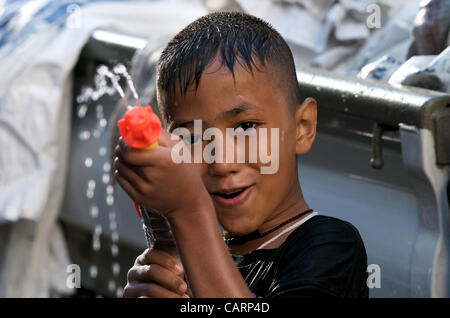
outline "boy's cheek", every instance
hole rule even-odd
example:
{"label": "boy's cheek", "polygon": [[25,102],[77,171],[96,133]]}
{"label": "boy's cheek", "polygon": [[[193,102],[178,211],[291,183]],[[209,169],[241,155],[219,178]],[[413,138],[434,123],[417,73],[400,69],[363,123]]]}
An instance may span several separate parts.
{"label": "boy's cheek", "polygon": [[203,182],[204,183],[205,183],[204,178],[206,175],[208,171],[208,165],[205,163],[195,163],[197,170],[202,178]]}

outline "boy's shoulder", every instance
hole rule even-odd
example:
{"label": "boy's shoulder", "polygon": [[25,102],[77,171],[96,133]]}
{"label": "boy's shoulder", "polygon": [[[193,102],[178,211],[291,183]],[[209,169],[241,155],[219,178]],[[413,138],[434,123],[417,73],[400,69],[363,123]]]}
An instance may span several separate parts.
{"label": "boy's shoulder", "polygon": [[349,222],[334,217],[322,215],[316,215],[305,222],[291,233],[279,248],[268,250],[257,250],[243,257],[237,264],[245,280],[254,293],[266,297],[326,297],[330,296],[349,297],[368,297],[368,289],[366,284],[367,274],[367,259],[364,245],[357,229]]}
{"label": "boy's shoulder", "polygon": [[349,222],[335,217],[320,214],[309,219],[289,235],[286,240],[280,247],[280,252],[294,249],[298,251],[299,250],[314,246],[325,244],[346,246],[348,248],[362,249],[365,254],[365,247],[359,232],[355,226]]}
{"label": "boy's shoulder", "polygon": [[299,236],[303,236],[312,234],[327,233],[333,236],[353,236],[357,238],[360,238],[359,232],[355,226],[349,222],[338,218],[326,215],[319,214],[308,220],[299,227],[292,232],[288,239],[294,239]]}
{"label": "boy's shoulder", "polygon": [[283,285],[288,286],[297,285],[295,293],[308,293],[313,289],[320,289],[324,294],[347,297],[367,297],[368,291],[365,282],[367,278],[367,257],[365,247],[358,230],[349,222],[331,216],[317,215],[304,223],[289,235],[285,242],[281,245],[274,259],[275,279],[279,287],[276,293],[280,293],[284,289]]}

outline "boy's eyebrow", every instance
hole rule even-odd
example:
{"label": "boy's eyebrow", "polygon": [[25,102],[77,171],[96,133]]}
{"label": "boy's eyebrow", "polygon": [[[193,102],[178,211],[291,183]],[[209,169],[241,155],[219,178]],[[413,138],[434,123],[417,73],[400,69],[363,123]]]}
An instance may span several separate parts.
{"label": "boy's eyebrow", "polygon": [[227,111],[226,111],[219,116],[233,117],[241,113],[253,108],[253,107],[250,103],[246,102],[244,102],[240,104]]}
{"label": "boy's eyebrow", "polygon": [[[242,102],[242,103],[235,106],[229,110],[226,111],[220,114],[219,117],[232,117],[236,116],[241,113],[251,109],[253,109],[253,107],[250,103],[246,102]],[[186,127],[184,128],[190,127],[194,125],[194,120],[190,120],[184,122],[178,123],[174,123],[173,126],[175,128],[182,127]]]}

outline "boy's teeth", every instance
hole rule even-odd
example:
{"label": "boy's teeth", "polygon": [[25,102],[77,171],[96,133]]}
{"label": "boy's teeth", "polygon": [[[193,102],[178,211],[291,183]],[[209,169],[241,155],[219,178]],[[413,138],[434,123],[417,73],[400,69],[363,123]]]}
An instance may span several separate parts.
{"label": "boy's teeth", "polygon": [[241,193],[245,188],[243,188],[229,192],[221,192],[217,194],[221,196],[223,197],[229,199],[227,198],[231,198],[235,197]]}
{"label": "boy's teeth", "polygon": [[227,195],[239,192],[243,190],[242,188],[240,189],[234,190],[226,192],[220,192],[220,194],[224,194]]}

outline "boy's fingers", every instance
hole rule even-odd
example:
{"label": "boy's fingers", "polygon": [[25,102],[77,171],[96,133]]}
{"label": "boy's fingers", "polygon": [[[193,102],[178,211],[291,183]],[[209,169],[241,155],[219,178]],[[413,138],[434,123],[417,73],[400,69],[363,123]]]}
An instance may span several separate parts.
{"label": "boy's fingers", "polygon": [[174,257],[168,253],[160,250],[154,249],[148,249],[136,259],[136,265],[144,265],[157,264],[171,271],[177,275],[181,275],[183,272],[183,267],[181,262]]}
{"label": "boy's fingers", "polygon": [[157,284],[149,283],[151,284],[145,283],[136,283],[138,284],[127,285],[124,290],[124,297],[129,298],[145,297],[158,298],[180,298],[184,296],[173,292]]}
{"label": "boy's fingers", "polygon": [[115,171],[114,176],[117,181],[122,188],[133,200],[137,202],[141,202],[141,195],[127,180],[118,173],[118,171]]}
{"label": "boy's fingers", "polygon": [[170,149],[164,146],[159,146],[155,148],[150,150],[140,149],[133,149],[128,146],[125,142],[119,141],[118,145],[115,150],[115,153],[117,157],[128,164],[135,166],[151,166],[163,160],[171,160]]}
{"label": "boy's fingers", "polygon": [[128,274],[128,281],[141,283],[146,282],[154,282],[163,287],[175,293],[182,295],[187,291],[187,285],[184,280],[175,274],[171,271],[157,264],[150,265],[145,265],[139,266],[131,270]]}
{"label": "boy's fingers", "polygon": [[[115,169],[118,173],[118,174],[129,182],[134,188],[142,193],[145,193],[143,186],[147,181],[150,181],[140,170],[138,166],[137,172],[125,164],[117,157],[116,157],[113,164]],[[142,173],[140,175],[139,172],[141,172]]]}

